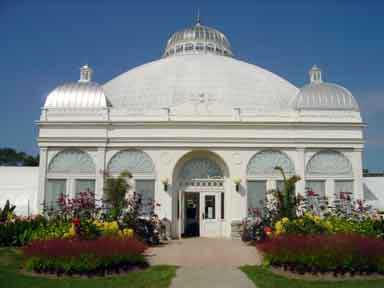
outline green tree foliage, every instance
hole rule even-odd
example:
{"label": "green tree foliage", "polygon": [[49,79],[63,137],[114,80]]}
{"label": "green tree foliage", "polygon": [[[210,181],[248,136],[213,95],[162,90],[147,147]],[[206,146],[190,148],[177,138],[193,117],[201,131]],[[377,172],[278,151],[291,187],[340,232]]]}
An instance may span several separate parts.
{"label": "green tree foliage", "polygon": [[123,171],[119,176],[115,178],[107,176],[105,181],[104,192],[106,199],[105,199],[110,206],[110,217],[116,220],[121,214],[123,209],[127,203],[126,198],[126,194],[130,186],[127,181],[127,178],[131,178],[133,176],[127,171]]}
{"label": "green tree foliage", "polygon": [[296,210],[297,200],[295,194],[295,185],[300,179],[300,177],[296,175],[287,178],[282,167],[278,166],[274,169],[280,171],[283,177],[283,187],[282,191],[276,191],[276,196],[278,200],[280,208],[280,218],[287,217],[291,219],[296,217]]}
{"label": "green tree foliage", "polygon": [[12,148],[0,148],[0,166],[38,166],[39,164],[39,156],[32,156],[27,154],[23,152],[19,152]]}
{"label": "green tree foliage", "polygon": [[15,205],[11,205],[8,199],[5,204],[3,209],[0,208],[0,223],[2,223],[4,222],[13,214],[16,207]]}

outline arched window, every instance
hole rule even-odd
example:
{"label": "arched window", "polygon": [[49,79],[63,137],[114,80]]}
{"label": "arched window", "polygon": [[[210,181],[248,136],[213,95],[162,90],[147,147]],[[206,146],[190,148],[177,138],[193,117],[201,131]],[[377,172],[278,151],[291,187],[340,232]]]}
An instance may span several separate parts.
{"label": "arched window", "polygon": [[50,162],[47,171],[47,182],[45,192],[45,202],[49,209],[57,209],[57,199],[62,194],[70,195],[72,197],[77,195],[81,192],[95,192],[95,186],[96,168],[93,160],[89,154],[78,149],[66,149],[56,154]]}
{"label": "arched window", "polygon": [[353,174],[352,165],[348,158],[340,152],[331,150],[324,150],[316,153],[308,162],[306,166],[306,188],[312,190],[322,197],[326,197],[326,179],[330,178],[334,179],[334,193],[336,198],[339,198],[341,193],[353,193]]}
{"label": "arched window", "polygon": [[50,161],[48,169],[48,173],[54,173],[77,174],[94,174],[96,170],[95,165],[91,157],[86,153],[80,150],[74,149],[69,149],[60,152]]}
{"label": "arched window", "polygon": [[143,201],[146,205],[155,200],[155,170],[153,162],[151,158],[147,154],[142,151],[138,150],[125,150],[119,152],[113,156],[108,165],[108,170],[110,174],[115,175],[119,174],[124,171],[130,172],[133,176],[134,184],[134,188],[135,192],[141,195]]}
{"label": "arched window", "polygon": [[151,158],[145,153],[141,151],[137,150],[125,150],[119,152],[113,156],[108,165],[108,169],[109,173],[114,174],[118,174],[124,171],[129,171],[133,175],[141,175],[150,176],[154,177],[155,173],[154,165]]}
{"label": "arched window", "polygon": [[325,150],[317,153],[311,158],[306,166],[306,175],[311,176],[335,176],[352,177],[352,166],[348,158],[346,158],[342,153],[335,151],[329,150]]}
{"label": "arched window", "polygon": [[247,177],[266,177],[281,176],[280,172],[274,169],[277,166],[282,167],[286,175],[294,175],[295,171],[293,162],[291,160],[286,154],[279,151],[270,150],[266,150],[258,153],[249,161],[247,168]]}
{"label": "arched window", "polygon": [[197,179],[218,178],[223,178],[224,175],[222,170],[216,162],[210,159],[206,158],[193,158],[185,163],[181,170],[180,174],[180,178],[185,179]]}
{"label": "arched window", "polygon": [[291,176],[295,174],[294,164],[286,154],[280,151],[270,150],[265,150],[254,155],[249,162],[247,168],[247,175],[248,179],[247,184],[247,194],[248,212],[254,209],[260,209],[264,206],[264,202],[267,190],[267,180],[281,178],[276,180],[275,186],[279,189],[281,189],[282,183],[280,170],[279,171],[274,168],[278,166],[281,167],[287,176]]}

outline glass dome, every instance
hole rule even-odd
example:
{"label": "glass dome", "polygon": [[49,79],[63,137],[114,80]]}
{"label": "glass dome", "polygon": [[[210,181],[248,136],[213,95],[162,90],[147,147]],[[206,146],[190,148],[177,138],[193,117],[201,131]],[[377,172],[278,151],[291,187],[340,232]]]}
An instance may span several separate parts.
{"label": "glass dome", "polygon": [[170,38],[167,43],[163,57],[166,57],[176,55],[208,53],[219,55],[228,56],[233,56],[230,43],[225,35],[219,31],[213,28],[207,26],[201,25],[199,19],[196,24],[192,27],[190,27],[174,33]]}

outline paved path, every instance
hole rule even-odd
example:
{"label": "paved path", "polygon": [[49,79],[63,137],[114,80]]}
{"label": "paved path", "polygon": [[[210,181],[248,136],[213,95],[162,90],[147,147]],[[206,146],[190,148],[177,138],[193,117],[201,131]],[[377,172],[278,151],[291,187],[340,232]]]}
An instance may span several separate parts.
{"label": "paved path", "polygon": [[172,281],[171,288],[213,288],[217,287],[224,288],[230,287],[243,288],[255,288],[254,284],[248,279],[246,275],[237,268],[243,265],[257,265],[261,263],[261,256],[254,247],[245,244],[239,240],[219,239],[197,238],[188,238],[190,239],[174,240],[167,245],[151,248],[148,252],[148,258],[151,264],[156,265],[162,264],[179,266],[176,276]]}
{"label": "paved path", "polygon": [[208,267],[210,268],[204,267],[197,268],[195,267],[182,267],[177,270],[176,276],[173,280],[171,284],[171,288],[255,288],[255,285],[247,277],[243,272],[238,269],[227,267],[216,268]]}
{"label": "paved path", "polygon": [[240,240],[220,239],[198,238],[186,238],[188,239],[175,240],[171,241],[166,245],[152,248],[148,251],[150,263],[154,265],[163,264],[173,265],[185,267],[238,267],[244,265],[256,265],[261,264],[262,258],[254,246],[249,246],[245,244]]}

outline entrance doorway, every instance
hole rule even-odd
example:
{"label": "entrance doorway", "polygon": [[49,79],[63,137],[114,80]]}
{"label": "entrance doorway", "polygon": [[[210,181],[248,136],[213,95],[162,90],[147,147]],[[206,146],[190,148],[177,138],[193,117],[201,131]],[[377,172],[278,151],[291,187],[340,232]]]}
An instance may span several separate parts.
{"label": "entrance doorway", "polygon": [[184,198],[185,202],[184,205],[185,209],[184,214],[184,232],[183,236],[186,237],[196,237],[200,236],[200,197],[199,193],[195,192],[188,192],[190,193],[185,193],[185,197]]}
{"label": "entrance doorway", "polygon": [[218,157],[213,154],[201,151],[186,155],[175,168],[174,176],[175,190],[174,198],[172,197],[175,213],[173,213],[174,224],[173,229],[175,237],[223,237],[226,226],[224,214],[225,175],[228,175],[225,164]]}
{"label": "entrance doorway", "polygon": [[222,233],[222,227],[224,211],[224,193],[202,191],[198,192],[184,191],[181,195],[181,216],[182,229],[181,233],[182,237],[219,237]]}

